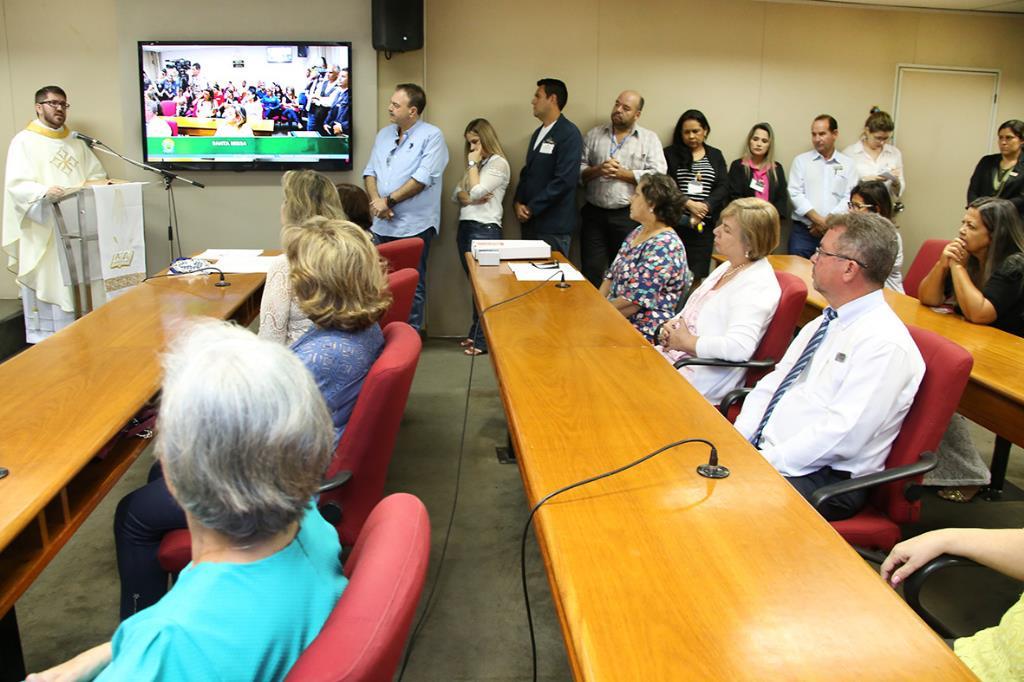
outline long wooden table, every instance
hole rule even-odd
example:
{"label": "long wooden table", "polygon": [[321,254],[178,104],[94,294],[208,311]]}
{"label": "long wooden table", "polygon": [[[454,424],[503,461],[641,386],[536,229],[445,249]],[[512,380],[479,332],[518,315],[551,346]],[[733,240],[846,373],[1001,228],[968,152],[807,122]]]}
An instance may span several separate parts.
{"label": "long wooden table", "polygon": [[[975,358],[970,379],[957,409],[960,413],[998,436],[992,467],[992,487],[997,493],[1002,489],[1011,442],[1024,447],[1024,339],[987,325],[972,324],[956,314],[937,312],[911,296],[884,289],[886,300],[903,322],[936,332],[965,348]],[[814,290],[811,281],[812,262],[804,258],[791,255],[774,255],[767,257],[776,270],[795,274],[808,284],[808,296],[800,325],[816,317],[827,304],[821,294]]]}
{"label": "long wooden table", "polygon": [[[529,503],[578,480],[622,465],[672,441],[697,436],[713,441],[732,476],[716,481],[699,477],[694,468],[708,459],[707,446],[693,443],[666,452],[634,469],[559,496],[538,511],[535,527],[574,676],[578,680],[973,679],[969,671],[881,579],[724,418],[695,391],[589,284],[579,281],[566,290],[547,284],[522,298],[486,312],[484,325]],[[516,282],[506,265],[480,268],[470,259],[470,272],[480,309],[529,290],[537,283]]]}
{"label": "long wooden table", "polygon": [[[9,475],[0,480],[0,617],[6,617],[7,635],[16,634],[13,605],[148,444],[139,438],[122,438],[101,460],[94,457],[158,391],[162,374],[159,355],[187,319],[199,316],[236,320],[246,325],[257,316],[265,275],[227,275],[232,286],[216,287],[217,276],[201,275],[149,280],[75,322],[69,327],[0,365],[0,382],[4,396],[0,403],[0,466],[9,469]],[[20,652],[0,647],[0,680],[19,664]]]}

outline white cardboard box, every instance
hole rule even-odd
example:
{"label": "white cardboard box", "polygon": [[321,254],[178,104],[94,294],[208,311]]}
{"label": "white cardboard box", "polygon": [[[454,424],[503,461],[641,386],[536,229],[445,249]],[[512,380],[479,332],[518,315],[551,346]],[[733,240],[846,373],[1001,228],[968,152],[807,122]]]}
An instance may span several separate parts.
{"label": "white cardboard box", "polygon": [[500,260],[535,259],[547,259],[551,257],[551,246],[542,240],[473,240],[471,250],[473,257],[479,261],[480,257],[479,252],[482,250],[486,252],[496,251]]}

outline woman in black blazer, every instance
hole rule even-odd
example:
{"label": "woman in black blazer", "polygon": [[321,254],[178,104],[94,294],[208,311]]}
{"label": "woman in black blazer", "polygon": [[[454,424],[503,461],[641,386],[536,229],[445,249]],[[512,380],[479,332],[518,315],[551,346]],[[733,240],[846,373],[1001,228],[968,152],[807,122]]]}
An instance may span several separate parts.
{"label": "woman in black blazer", "polygon": [[746,148],[741,159],[734,160],[730,166],[728,175],[729,189],[729,202],[739,198],[754,197],[763,199],[775,206],[782,221],[789,216],[787,182],[782,165],[773,159],[774,133],[771,125],[762,121],[753,126],[748,135]]}
{"label": "woman in black blazer", "polygon": [[968,204],[980,197],[996,197],[1008,200],[1015,206],[1020,214],[1024,218],[1024,154],[1021,147],[1024,142],[1024,121],[1013,119],[1005,122],[998,128],[998,142],[1000,153],[983,156],[977,165],[971,178],[967,194]]}
{"label": "woman in black blazer", "polygon": [[686,248],[688,263],[697,284],[709,274],[714,237],[713,231],[717,224],[718,215],[728,202],[728,172],[722,151],[704,143],[710,132],[710,125],[702,112],[692,109],[684,112],[678,120],[673,133],[671,145],[664,150],[667,163],[667,174],[674,179],[686,198],[686,210],[676,229]]}

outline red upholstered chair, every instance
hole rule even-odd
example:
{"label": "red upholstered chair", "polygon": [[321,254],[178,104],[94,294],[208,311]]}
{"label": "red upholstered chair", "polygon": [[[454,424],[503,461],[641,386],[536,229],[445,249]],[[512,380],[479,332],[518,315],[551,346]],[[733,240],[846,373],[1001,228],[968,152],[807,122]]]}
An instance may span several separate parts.
{"label": "red upholstered chair", "polygon": [[286,682],[390,682],[396,672],[422,590],[428,565],[430,544],[430,526],[427,512],[422,502],[412,495],[400,493],[389,496],[376,505],[366,522],[344,567],[350,582],[318,635],[297,661],[286,678]]}
{"label": "red upholstered chair", "polygon": [[[752,388],[758,380],[771,371],[784,354],[793,338],[797,322],[806,302],[807,288],[803,280],[793,274],[782,272],[775,272],[781,291],[778,307],[750,361],[746,362],[734,362],[722,360],[694,357],[684,358],[675,363],[676,368],[691,365],[705,365],[733,367],[747,367],[744,386]],[[727,410],[727,417],[733,422],[738,415],[739,407]]]}
{"label": "red upholstered chair", "polygon": [[418,269],[424,245],[423,239],[416,237],[382,243],[377,246],[379,252],[388,262],[389,273],[408,268]]}
{"label": "red upholstered chair", "polygon": [[393,298],[391,306],[380,321],[381,326],[385,327],[392,322],[406,322],[412,309],[415,291],[419,280],[419,272],[414,268],[405,268],[388,273],[388,286]]}
{"label": "red upholstered chair", "polygon": [[[320,506],[325,515],[338,529],[342,544],[348,546],[354,543],[369,513],[382,497],[385,479],[422,346],[419,334],[405,322],[395,322],[384,328],[385,346],[364,381],[351,416],[327,472],[327,479],[321,489]],[[170,574],[178,574],[191,559],[190,535],[186,529],[168,533],[161,542],[158,557],[161,567]]]}
{"label": "red upholstered chair", "polygon": [[920,283],[938,260],[949,240],[935,239],[929,239],[922,244],[903,280],[904,291],[908,296],[917,297]]}
{"label": "red upholstered chair", "polygon": [[832,496],[855,490],[874,488],[867,505],[861,512],[849,519],[832,522],[833,527],[856,548],[889,551],[901,538],[899,525],[917,521],[920,511],[920,500],[907,495],[912,483],[920,483],[921,476],[934,467],[937,461],[936,451],[968,381],[974,359],[965,349],[935,333],[908,325],[909,330],[920,351],[926,366],[925,374],[914,401],[894,442],[883,471],[827,486],[814,492],[811,503],[816,507]]}
{"label": "red upholstered chair", "polygon": [[165,101],[160,102],[161,115],[167,117],[171,117],[176,116],[177,112],[177,104],[172,100]]}

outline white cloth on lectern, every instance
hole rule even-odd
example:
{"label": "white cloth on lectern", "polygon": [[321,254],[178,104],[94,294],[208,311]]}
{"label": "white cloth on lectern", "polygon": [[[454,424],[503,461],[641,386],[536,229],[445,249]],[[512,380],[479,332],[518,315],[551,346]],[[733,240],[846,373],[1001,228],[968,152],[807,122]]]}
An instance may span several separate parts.
{"label": "white cloth on lectern", "polygon": [[145,248],[143,224],[142,183],[126,183],[92,187],[95,202],[99,257],[106,298],[110,300],[144,279],[146,271],[145,264]]}
{"label": "white cloth on lectern", "polygon": [[82,185],[86,180],[106,179],[106,173],[96,156],[81,140],[71,137],[67,128],[54,131],[34,121],[14,137],[9,148],[5,173],[2,236],[2,248],[8,257],[8,269],[15,273],[18,283],[33,290],[38,301],[57,305],[66,312],[74,311],[71,288],[64,284],[57,251],[60,247],[54,233],[51,209],[35,206],[51,186],[72,187]]}

